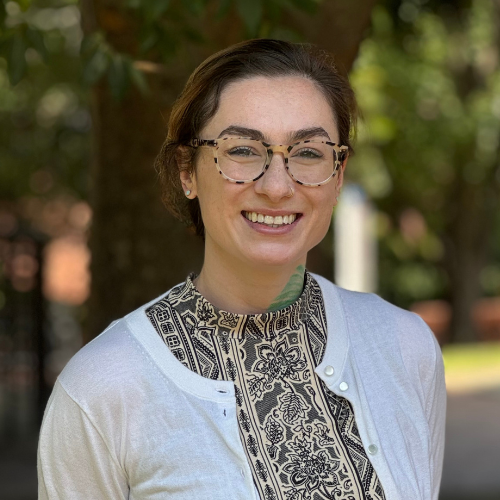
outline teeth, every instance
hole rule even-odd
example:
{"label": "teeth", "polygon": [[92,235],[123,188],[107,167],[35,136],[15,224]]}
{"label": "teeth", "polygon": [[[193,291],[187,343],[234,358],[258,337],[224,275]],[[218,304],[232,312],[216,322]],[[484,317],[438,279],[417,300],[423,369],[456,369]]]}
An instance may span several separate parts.
{"label": "teeth", "polygon": [[245,217],[249,220],[253,222],[263,223],[269,226],[274,227],[279,227],[285,224],[289,224],[293,223],[296,219],[296,214],[292,214],[283,216],[279,216],[273,217],[274,216],[265,215],[254,212],[244,212]]}

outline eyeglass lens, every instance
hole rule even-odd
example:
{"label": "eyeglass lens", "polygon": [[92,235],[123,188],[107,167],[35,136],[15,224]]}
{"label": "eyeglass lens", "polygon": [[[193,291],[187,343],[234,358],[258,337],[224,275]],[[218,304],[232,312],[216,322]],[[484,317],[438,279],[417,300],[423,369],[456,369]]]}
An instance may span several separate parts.
{"label": "eyeglass lens", "polygon": [[[255,179],[262,172],[267,160],[267,149],[261,142],[255,140],[230,138],[220,142],[217,152],[217,158],[219,167],[224,174],[231,179],[243,181]],[[296,144],[288,154],[288,167],[291,174],[295,179],[303,183],[312,184],[320,183],[328,179],[333,173],[335,161],[335,151],[332,146],[321,142],[310,141]]]}

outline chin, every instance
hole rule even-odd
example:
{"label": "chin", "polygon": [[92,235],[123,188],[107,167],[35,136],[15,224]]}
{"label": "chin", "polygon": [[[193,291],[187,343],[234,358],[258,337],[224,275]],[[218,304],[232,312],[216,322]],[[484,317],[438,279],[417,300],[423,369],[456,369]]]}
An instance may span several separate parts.
{"label": "chin", "polygon": [[245,260],[252,263],[257,264],[260,266],[278,267],[287,266],[300,261],[305,252],[297,251],[283,251],[283,249],[275,249],[273,252],[268,249],[265,251],[249,253],[245,251]]}

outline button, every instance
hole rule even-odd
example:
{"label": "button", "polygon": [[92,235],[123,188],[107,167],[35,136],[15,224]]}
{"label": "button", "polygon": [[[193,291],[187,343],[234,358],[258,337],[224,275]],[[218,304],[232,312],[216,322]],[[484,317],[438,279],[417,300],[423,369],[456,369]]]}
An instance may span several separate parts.
{"label": "button", "polygon": [[339,389],[342,391],[347,391],[348,389],[348,384],[346,382],[342,382],[339,386]]}
{"label": "button", "polygon": [[369,454],[374,455],[378,452],[378,448],[375,444],[371,444],[368,446],[368,450]]}
{"label": "button", "polygon": [[243,468],[241,468],[240,471],[240,473],[243,479],[245,476],[245,474]]}
{"label": "button", "polygon": [[324,372],[326,376],[330,376],[334,375],[335,371],[333,367],[329,365],[325,367]]}

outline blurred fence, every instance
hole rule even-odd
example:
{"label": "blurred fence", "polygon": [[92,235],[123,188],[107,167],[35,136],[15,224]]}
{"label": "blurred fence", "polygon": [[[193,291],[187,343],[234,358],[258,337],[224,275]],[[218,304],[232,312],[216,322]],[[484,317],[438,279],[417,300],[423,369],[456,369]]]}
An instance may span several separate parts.
{"label": "blurred fence", "polygon": [[43,251],[46,239],[43,235],[23,228],[7,228],[4,220],[0,242],[0,415],[0,440],[17,439],[37,431],[50,390],[45,378],[45,359],[47,339],[46,305],[42,291]]}

